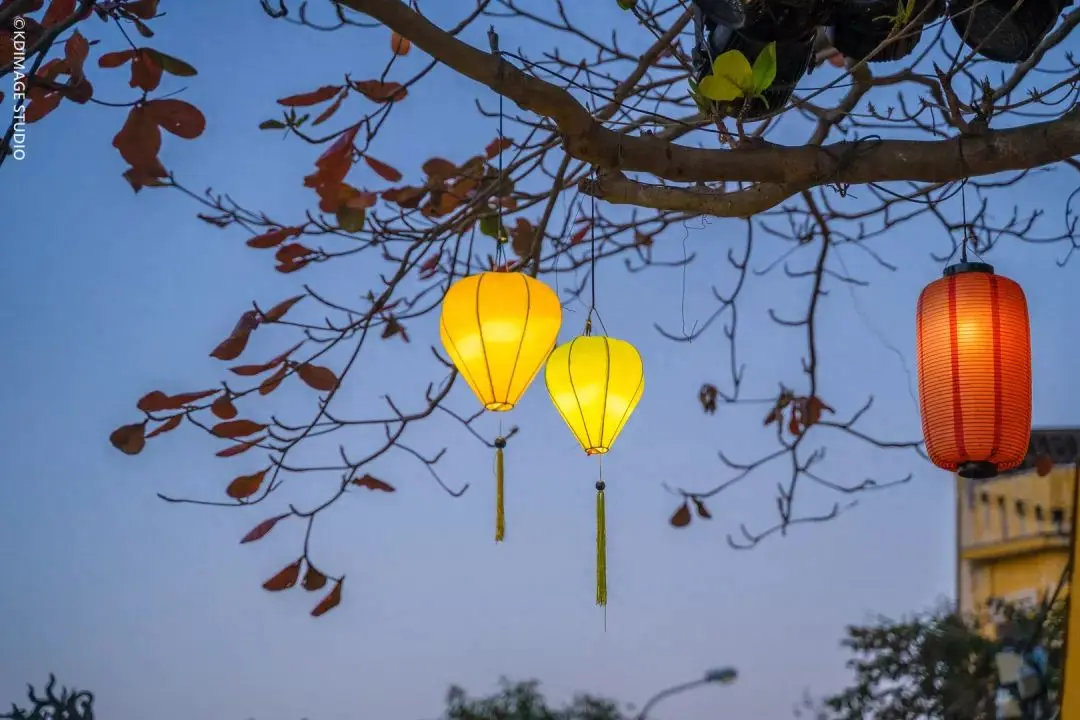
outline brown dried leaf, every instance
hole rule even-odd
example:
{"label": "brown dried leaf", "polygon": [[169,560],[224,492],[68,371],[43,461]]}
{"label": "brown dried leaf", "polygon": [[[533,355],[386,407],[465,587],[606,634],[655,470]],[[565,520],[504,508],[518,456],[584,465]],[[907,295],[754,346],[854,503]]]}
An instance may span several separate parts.
{"label": "brown dried leaf", "polygon": [[139,168],[151,166],[157,162],[157,156],[161,146],[161,133],[159,128],[143,107],[135,106],[129,112],[124,124],[112,141],[112,145],[118,150],[125,161],[135,168]]}
{"label": "brown dried leaf", "polygon": [[704,519],[711,519],[712,515],[704,503],[704,502],[697,498],[692,498],[698,516]]}
{"label": "brown dried leaf", "polygon": [[161,128],[179,137],[186,139],[193,139],[198,137],[204,132],[206,125],[206,119],[202,112],[193,105],[184,101],[172,98],[165,98],[152,100],[145,104],[144,109],[148,116]]}
{"label": "brown dried leaf", "polygon": [[375,173],[389,182],[399,182],[403,177],[402,173],[393,167],[368,155],[364,155],[364,160]]}
{"label": "brown dried leaf", "polygon": [[398,82],[386,82],[375,80],[364,81],[353,81],[353,87],[371,101],[381,103],[391,103],[400,101],[407,97],[407,89]]}
{"label": "brown dried leaf", "polygon": [[366,474],[361,477],[355,478],[351,481],[352,484],[372,490],[376,490],[386,492],[396,492],[395,488],[384,481],[380,480],[369,474]]}
{"label": "brown dried leaf", "polygon": [[685,527],[690,524],[692,517],[688,503],[684,501],[684,502],[675,512],[670,519],[670,524],[675,527]]}
{"label": "brown dried leaf", "polygon": [[267,468],[261,471],[250,475],[243,475],[236,478],[228,485],[226,492],[229,497],[240,500],[248,498],[258,492],[267,472]]}
{"label": "brown dried leaf", "polygon": [[218,390],[208,390],[206,391],[199,391],[187,393],[182,393],[177,395],[171,396],[170,400],[175,406],[173,409],[181,407],[213,395],[219,392]]}
{"label": "brown dried leaf", "polygon": [[292,588],[296,583],[299,577],[302,562],[302,558],[284,568],[263,584],[263,588],[267,590],[276,592]]}
{"label": "brown dried leaf", "polygon": [[292,107],[303,107],[315,105],[326,101],[332,98],[342,90],[344,86],[336,85],[323,86],[313,91],[294,95],[279,99],[277,102],[283,106]]}
{"label": "brown dried leaf", "polygon": [[261,383],[258,390],[261,395],[266,395],[274,391],[281,383],[286,376],[288,371],[287,367],[283,365],[276,372]]}
{"label": "brown dried leaf", "polygon": [[323,112],[318,115],[312,123],[312,126],[317,126],[329,119],[331,117],[338,111],[347,95],[347,92],[344,91],[338,95],[332,104],[327,107]]}
{"label": "brown dried leaf", "polygon": [[145,422],[122,426],[111,433],[109,440],[114,447],[128,455],[136,455],[142,450],[145,445]]}
{"label": "brown dried leaf", "polygon": [[182,412],[167,418],[152,431],[144,436],[148,439],[172,430],[178,427],[185,416]]}
{"label": "brown dried leaf", "polygon": [[250,247],[260,249],[269,249],[277,246],[289,238],[297,236],[301,233],[302,229],[298,227],[286,227],[269,231],[249,238],[245,243]]}
{"label": "brown dried leaf", "polygon": [[431,180],[440,181],[446,181],[458,175],[459,171],[456,165],[445,159],[436,157],[430,159],[423,164],[422,169],[428,176]]}
{"label": "brown dried leaf", "polygon": [[495,139],[485,147],[485,152],[487,159],[493,159],[503,152],[504,150],[513,146],[513,141],[505,137],[500,137]]}
{"label": "brown dried leaf", "polygon": [[234,439],[253,435],[265,429],[267,425],[258,423],[245,419],[239,420],[231,420],[218,423],[211,428],[211,433],[218,437]]}
{"label": "brown dried leaf", "polygon": [[121,66],[135,58],[136,54],[136,50],[126,50],[107,53],[100,56],[98,62],[99,67],[104,68],[113,68]]}
{"label": "brown dried leaf", "polygon": [[313,389],[324,392],[330,392],[336,389],[339,381],[334,372],[324,366],[312,365],[308,363],[303,363],[296,366],[295,370],[300,379]]}
{"label": "brown dried leaf", "polygon": [[313,610],[311,614],[314,617],[319,617],[335,607],[340,603],[341,599],[343,578],[337,581],[334,587]]}
{"label": "brown dried leaf", "polygon": [[263,322],[275,322],[280,321],[291,308],[294,305],[305,297],[305,295],[299,295],[283,301],[279,303],[263,314],[262,318]]}
{"label": "brown dried leaf", "polygon": [[220,419],[225,420],[230,420],[236,417],[237,409],[228,395],[222,395],[211,404],[210,409],[213,414]]}
{"label": "brown dried leaf", "polygon": [[172,403],[172,398],[163,392],[156,390],[148,393],[137,401],[137,409],[148,413],[159,412],[171,409],[176,409]]}
{"label": "brown dried leaf", "polygon": [[216,453],[216,457],[230,457],[238,455],[256,446],[267,437],[261,434],[259,437],[233,445]]}
{"label": "brown dried leaf", "polygon": [[317,591],[326,585],[327,581],[327,577],[309,563],[303,579],[303,587],[309,591]]}
{"label": "brown dried leaf", "polygon": [[250,530],[241,540],[240,543],[243,544],[258,540],[266,536],[281,519],[291,516],[287,513],[281,515],[269,518],[263,521]]}

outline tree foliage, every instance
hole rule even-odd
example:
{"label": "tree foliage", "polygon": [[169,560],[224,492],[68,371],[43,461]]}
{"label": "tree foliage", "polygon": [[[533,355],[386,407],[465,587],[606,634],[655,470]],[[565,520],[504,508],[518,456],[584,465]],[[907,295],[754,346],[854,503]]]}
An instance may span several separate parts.
{"label": "tree foliage", "polygon": [[94,720],[94,695],[89,692],[61,687],[59,696],[55,692],[56,680],[54,675],[51,675],[42,695],[38,695],[33,686],[28,686],[29,707],[21,707],[13,703],[11,711],[0,715],[1,720]]}
{"label": "tree foliage", "polygon": [[[1041,208],[1017,206],[1015,191],[1045,167],[1072,184],[1080,167],[1080,69],[1067,50],[1080,10],[1068,9],[1022,63],[996,65],[961,42],[948,19],[932,19],[934,2],[907,2],[885,19],[889,35],[859,58],[843,57],[823,30],[815,32],[810,74],[783,89],[778,78],[786,54],[728,57],[712,67],[739,90],[709,80],[710,100],[695,90],[693,17],[687,0],[587,3],[486,0],[457,4],[376,0],[260,0],[267,15],[307,33],[316,54],[321,32],[346,32],[385,49],[381,63],[347,73],[329,68],[318,87],[294,87],[283,98],[266,98],[261,132],[312,145],[311,165],[296,178],[311,211],[290,215],[237,205],[226,192],[194,192],[167,164],[214,121],[177,93],[184,83],[208,82],[178,49],[159,42],[153,29],[169,18],[157,0],[0,0],[0,75],[14,78],[16,117],[3,139],[0,163],[16,156],[22,123],[44,123],[36,138],[46,138],[55,112],[84,113],[91,104],[118,117],[112,144],[129,167],[123,175],[132,188],[182,192],[198,206],[198,217],[250,248],[253,262],[300,279],[291,298],[259,298],[250,309],[226,308],[221,342],[202,349],[225,365],[219,386],[144,388],[135,416],[112,433],[110,443],[129,456],[188,431],[215,437],[223,463],[218,497],[164,499],[230,508],[258,505],[266,512],[240,542],[255,542],[283,523],[300,527],[304,543],[263,586],[274,593],[299,586],[322,593],[312,613],[320,616],[342,599],[343,574],[321,564],[311,543],[313,525],[350,491],[394,492],[370,467],[385,454],[411,458],[454,498],[467,490],[440,477],[438,461],[446,451],[421,432],[433,415],[457,420],[482,448],[495,443],[468,402],[450,397],[458,378],[430,335],[415,333],[455,277],[496,265],[545,277],[620,261],[631,274],[691,261],[663,242],[701,214],[731,218],[723,238],[730,266],[716,272],[715,310],[691,331],[656,330],[677,343],[716,331],[729,348],[722,377],[706,379],[699,397],[706,414],[723,407],[764,424],[775,449],[756,457],[722,446],[723,480],[712,487],[680,487],[672,524],[680,528],[711,516],[706,503],[748,478],[779,474],[776,524],[728,534],[732,547],[750,547],[797,524],[831,519],[850,506],[851,495],[905,481],[905,476],[858,480],[828,476],[823,465],[826,445],[836,440],[874,444],[884,452],[922,452],[917,439],[873,437],[862,424],[874,401],[839,407],[822,397],[821,309],[830,290],[866,283],[847,269],[843,254],[857,252],[892,271],[881,241],[913,223],[938,223],[942,246],[923,245],[943,261],[964,241],[985,257],[1001,242],[1060,243],[1064,264],[1077,246],[1073,205],[1046,217]],[[398,167],[386,135],[398,106],[421,102],[434,76],[448,69],[476,82],[476,94],[442,113],[479,111],[494,137],[485,147],[464,148],[448,139],[445,150],[415,167]],[[341,401],[341,387],[370,367],[373,343],[435,356],[423,393],[388,392],[382,410],[363,412]],[[798,343],[801,362],[791,371],[752,371],[739,346],[748,322],[772,322]],[[303,282],[305,270],[330,263],[351,277],[357,267],[378,268],[378,279],[356,302]],[[308,415],[287,421],[273,410],[274,393],[286,383],[311,392]],[[289,496],[290,480],[304,472],[331,476],[323,500],[298,507]],[[783,308],[752,306],[747,286],[786,282]],[[128,78],[128,99],[98,99],[93,80],[117,72]],[[800,8],[839,8],[845,0],[755,2],[787,17]],[[302,449],[341,433],[341,451],[313,458]],[[807,506],[805,482],[837,493],[837,502]],[[247,351],[256,332],[279,348],[266,356]],[[508,240],[510,259],[495,261],[494,238]],[[381,429],[377,440],[358,443],[352,430]],[[529,43],[515,50],[500,45],[500,32]],[[580,295],[587,281],[580,273],[566,300]]]}
{"label": "tree foliage", "polygon": [[1009,638],[1022,650],[1038,642],[1049,650],[1047,686],[1052,697],[1059,687],[1064,633],[1064,616],[1059,607],[1047,615],[1005,603],[997,603],[996,608],[1010,627],[1010,636],[993,639],[980,632],[976,622],[947,609],[899,620],[880,618],[873,625],[849,626],[842,646],[854,656],[847,662],[855,677],[851,686],[816,705],[807,701],[797,714],[814,715],[820,720],[863,720],[867,718],[882,720],[992,720],[995,716],[995,695],[997,684],[995,657]]}

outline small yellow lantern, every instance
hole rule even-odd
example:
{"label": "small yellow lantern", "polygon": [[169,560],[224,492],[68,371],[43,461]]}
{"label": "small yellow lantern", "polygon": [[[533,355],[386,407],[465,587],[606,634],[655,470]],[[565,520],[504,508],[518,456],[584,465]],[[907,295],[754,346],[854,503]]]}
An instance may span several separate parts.
{"label": "small yellow lantern", "polygon": [[[523,273],[489,271],[463,278],[449,287],[442,304],[440,327],[441,340],[453,364],[487,410],[505,413],[515,406],[538,373],[555,345],[562,320],[562,309],[556,293],[545,284]],[[505,532],[503,488],[505,438],[496,439],[497,518],[496,523],[496,542],[503,540]]]}
{"label": "small yellow lantern", "polygon": [[[632,345],[624,341],[604,336],[591,336],[591,320],[586,323],[586,334],[554,349],[548,360],[545,372],[547,388],[555,406],[588,455],[601,455],[608,452],[641,398],[644,387],[643,363],[640,354]],[[597,581],[596,604],[607,606],[606,565],[606,516],[604,495],[605,485],[602,478],[596,483],[597,543]]]}

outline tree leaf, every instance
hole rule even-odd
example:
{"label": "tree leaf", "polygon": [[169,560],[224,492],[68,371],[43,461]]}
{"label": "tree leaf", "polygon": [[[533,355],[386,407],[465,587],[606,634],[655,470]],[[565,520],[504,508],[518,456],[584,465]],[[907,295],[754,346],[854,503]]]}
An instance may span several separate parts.
{"label": "tree leaf", "polygon": [[459,171],[456,165],[445,159],[436,157],[430,159],[423,164],[422,169],[432,180],[445,181],[457,176]]}
{"label": "tree leaf", "polygon": [[278,104],[289,107],[303,107],[315,105],[326,101],[332,98],[342,90],[344,86],[336,85],[327,85],[310,92],[285,97],[278,100]]}
{"label": "tree leaf", "polygon": [[281,320],[294,305],[307,295],[299,295],[282,301],[263,314],[262,319],[263,322],[277,322]]}
{"label": "tree leaf", "polygon": [[223,394],[212,403],[210,409],[215,416],[223,420],[229,420],[235,418],[237,414],[237,410],[229,396]]}
{"label": "tree leaf", "polygon": [[211,433],[218,437],[234,439],[249,436],[257,433],[265,429],[267,425],[258,423],[245,419],[239,420],[231,420],[218,423],[211,428]]}
{"label": "tree leaf", "polygon": [[280,263],[290,263],[313,254],[314,251],[300,243],[290,243],[279,248],[275,255],[276,260]]}
{"label": "tree leaf", "polygon": [[132,2],[126,2],[123,6],[124,10],[134,16],[146,20],[153,19],[157,14],[159,0],[135,0]]}
{"label": "tree leaf", "polygon": [[211,357],[225,361],[229,361],[238,358],[246,347],[250,334],[247,332],[232,335],[216,347],[211,353]]}
{"label": "tree leaf", "polygon": [[256,446],[267,437],[262,435],[256,438],[236,444],[219,451],[215,455],[218,457],[232,457],[240,454]]}
{"label": "tree leaf", "polygon": [[100,56],[98,60],[99,67],[104,68],[112,68],[119,67],[132,60],[136,57],[136,50],[119,51],[106,53]]}
{"label": "tree leaf", "polygon": [[303,228],[295,227],[282,227],[251,237],[246,241],[246,245],[253,248],[262,249],[267,249],[275,247],[291,237],[295,237],[301,234]]}
{"label": "tree leaf", "polygon": [[342,91],[336,98],[332,104],[330,105],[320,113],[312,123],[312,127],[319,125],[327,120],[335,114],[341,106],[344,100],[347,95],[347,91]]}
{"label": "tree leaf", "polygon": [[352,479],[351,484],[366,488],[374,491],[395,492],[395,488],[384,481],[380,480],[369,474],[366,474],[361,477]]}
{"label": "tree leaf", "polygon": [[692,517],[688,503],[684,501],[684,502],[675,512],[670,519],[670,524],[675,527],[685,527],[690,524]]}
{"label": "tree leaf", "polygon": [[303,363],[296,366],[295,370],[300,379],[313,389],[325,392],[330,392],[336,389],[339,381],[335,373],[328,368],[307,363]]}
{"label": "tree leaf", "polygon": [[272,392],[279,386],[287,374],[288,370],[287,366],[281,366],[274,374],[264,380],[260,385],[258,389],[259,393],[264,396]]}
{"label": "tree leaf", "polygon": [[411,43],[409,39],[399,34],[396,32],[392,32],[390,45],[394,55],[401,56],[407,55],[411,49]]}
{"label": "tree leaf", "polygon": [[399,182],[403,177],[402,173],[391,166],[368,155],[364,155],[364,159],[371,169],[384,179],[390,182]]}
{"label": "tree leaf", "polygon": [[303,588],[309,591],[316,591],[324,587],[327,582],[326,576],[309,563],[303,579]]}
{"label": "tree leaf", "polygon": [[712,515],[702,500],[696,498],[692,498],[698,516],[704,519],[711,519]]}
{"label": "tree leaf", "polygon": [[366,217],[366,213],[364,209],[360,208],[355,208],[344,205],[336,211],[336,216],[339,226],[343,231],[352,233],[359,232],[364,228]]}
{"label": "tree leaf", "polygon": [[283,129],[287,127],[282,121],[271,119],[261,122],[258,127],[262,130]]}
{"label": "tree leaf", "polygon": [[137,409],[147,413],[159,412],[175,408],[172,403],[172,399],[168,395],[161,391],[156,390],[148,393],[137,401]]}
{"label": "tree leaf", "polygon": [[381,103],[393,103],[404,99],[407,95],[407,89],[399,83],[374,80],[353,82],[353,87],[371,101]]}
{"label": "tree leaf", "polygon": [[722,102],[731,101],[753,92],[753,71],[746,57],[739,50],[730,50],[723,53],[715,59],[712,69],[712,73],[701,80],[697,87],[697,91],[703,96],[711,100]]}
{"label": "tree leaf", "polygon": [[144,436],[147,440],[156,436],[175,429],[180,425],[185,416],[184,413],[179,413],[168,418],[161,423],[152,431]]}
{"label": "tree leaf", "polygon": [[244,475],[236,477],[227,487],[226,492],[229,497],[239,500],[245,499],[250,497],[258,492],[267,472],[267,468],[261,471],[250,475]]}
{"label": "tree leaf", "polygon": [[295,585],[299,577],[302,562],[302,558],[284,568],[262,585],[264,589],[275,592],[290,589]]}
{"label": "tree leaf", "polygon": [[145,447],[145,431],[146,423],[140,423],[121,426],[111,433],[109,440],[114,447],[128,455],[137,455]]}
{"label": "tree leaf", "polygon": [[175,408],[169,408],[172,409],[179,408],[210,396],[217,394],[219,390],[207,390],[187,393],[183,393],[176,395],[170,397],[171,402],[175,404]]}
{"label": "tree leaf", "polygon": [[775,80],[777,69],[776,42],[769,42],[759,53],[755,60],[752,70],[752,94],[756,95],[762,93],[770,87]]}
{"label": "tree leaf", "polygon": [[74,14],[76,9],[76,0],[52,0],[49,5],[42,19],[41,24],[46,27],[52,27],[66,20]]}
{"label": "tree leaf", "polygon": [[505,137],[500,137],[495,139],[485,147],[485,154],[488,159],[493,159],[503,152],[504,150],[513,146],[513,141]]}
{"label": "tree leaf", "polygon": [[138,48],[131,65],[131,78],[128,85],[133,88],[139,88],[147,92],[155,90],[160,83],[162,77],[163,69],[147,48]]}
{"label": "tree leaf", "polygon": [[151,48],[146,48],[145,50],[163,70],[175,76],[188,77],[197,75],[197,70],[189,64],[179,59],[172,56]]}
{"label": "tree leaf", "polygon": [[143,107],[135,106],[130,110],[124,124],[113,140],[112,145],[118,150],[125,161],[135,168],[145,167],[151,165],[157,161],[157,156],[161,146],[161,135],[159,127],[151,118]]}
{"label": "tree leaf", "polygon": [[311,614],[314,617],[319,617],[340,604],[341,599],[343,579],[337,581],[334,587],[313,610]]}
{"label": "tree leaf", "polygon": [[290,516],[290,513],[284,514],[269,518],[261,522],[253,528],[240,540],[240,544],[243,544],[256,541],[266,536],[274,527],[278,522]]}
{"label": "tree leaf", "polygon": [[176,99],[167,98],[148,101],[144,107],[146,113],[159,127],[179,137],[186,139],[193,139],[198,137],[204,132],[206,125],[206,119],[202,112],[189,103]]}
{"label": "tree leaf", "polygon": [[28,123],[34,123],[39,121],[58,107],[63,98],[62,94],[58,92],[48,92],[36,93],[32,92],[27,94],[30,100],[25,112],[25,121]]}

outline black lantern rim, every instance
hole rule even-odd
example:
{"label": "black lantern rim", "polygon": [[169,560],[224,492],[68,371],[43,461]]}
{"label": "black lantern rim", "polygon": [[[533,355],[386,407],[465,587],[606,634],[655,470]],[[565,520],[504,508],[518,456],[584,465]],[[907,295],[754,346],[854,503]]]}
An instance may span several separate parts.
{"label": "black lantern rim", "polygon": [[968,479],[984,480],[993,478],[998,475],[998,469],[996,464],[985,461],[970,461],[960,464],[957,470],[957,474],[961,477]]}
{"label": "black lantern rim", "polygon": [[950,277],[967,273],[979,273],[994,274],[995,270],[991,264],[980,262],[961,262],[946,267],[943,272],[943,277]]}

